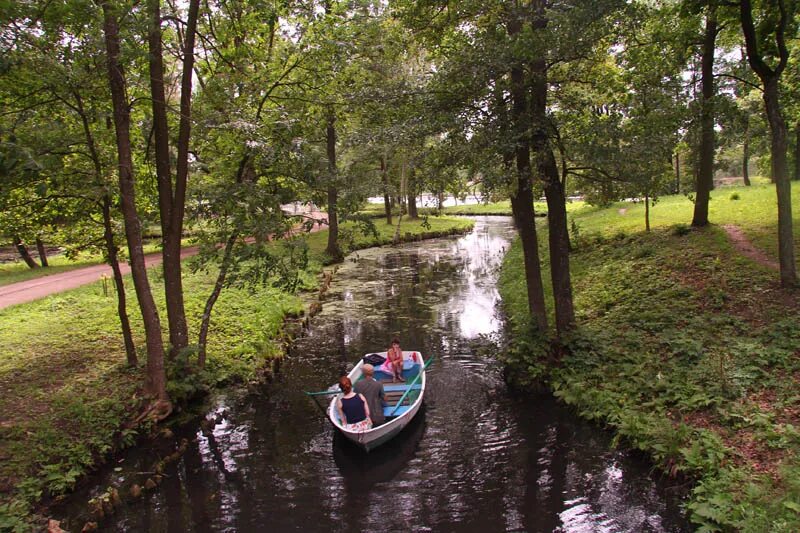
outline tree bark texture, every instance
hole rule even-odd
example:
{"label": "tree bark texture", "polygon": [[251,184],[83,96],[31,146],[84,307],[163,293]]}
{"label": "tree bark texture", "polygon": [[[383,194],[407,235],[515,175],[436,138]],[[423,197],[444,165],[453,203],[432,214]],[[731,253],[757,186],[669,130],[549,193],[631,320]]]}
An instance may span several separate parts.
{"label": "tree bark texture", "polygon": [[47,268],[49,266],[47,257],[47,253],[43,242],[40,237],[36,236],[36,242],[37,250],[39,255],[40,263],[43,268]]}
{"label": "tree bark texture", "polygon": [[392,226],[392,202],[389,193],[389,185],[388,170],[385,156],[381,156],[380,161],[380,169],[384,194],[383,193],[386,223]]}
{"label": "tree bark texture", "polygon": [[410,169],[407,187],[407,196],[408,214],[410,219],[418,219],[418,211],[416,203],[416,176],[415,167],[412,165]]}
{"label": "tree bark texture", "polygon": [[693,227],[702,227],[709,224],[708,209],[710,197],[710,192],[713,187],[713,173],[715,142],[714,123],[714,106],[715,88],[713,68],[717,29],[716,6],[715,0],[711,0],[707,6],[705,30],[702,52],[701,65],[701,118],[700,125],[701,133],[699,153],[699,168],[696,177],[696,195],[692,223]]}
{"label": "tree bark texture", "polygon": [[800,180],[800,121],[795,126],[795,146],[794,171],[793,180]]}
{"label": "tree bark texture", "polygon": [[117,295],[117,307],[126,353],[126,358],[128,365],[133,367],[138,366],[138,359],[133,338],[127,310],[127,303],[124,282],[118,259],[118,249],[114,240],[111,215],[111,200],[108,194],[103,196],[102,207],[104,230],[104,238],[106,246],[107,258],[108,262],[111,267]]}
{"label": "tree bark texture", "polygon": [[326,131],[326,145],[328,161],[328,171],[329,183],[327,192],[328,208],[328,219],[329,229],[326,253],[333,261],[337,262],[342,260],[343,256],[338,240],[338,214],[337,210],[338,194],[338,190],[336,186],[337,174],[336,145],[337,139],[335,121],[336,123],[336,117],[332,110],[328,115]]}
{"label": "tree bark texture", "polygon": [[[520,65],[511,68],[512,120],[516,135],[515,156],[517,175],[517,184],[511,198],[512,210],[523,248],[529,310],[537,328],[543,334],[547,333],[548,321],[544,295],[538,246],[538,238],[535,223],[535,216],[533,204],[532,173],[530,158],[530,114],[523,69]],[[509,34],[514,32],[513,26],[509,25]]]}
{"label": "tree bark texture", "polygon": [[788,22],[788,16],[783,0],[776,0],[776,6],[780,13],[780,17],[775,33],[775,39],[780,60],[774,68],[767,65],[758,49],[759,44],[753,19],[751,0],[740,0],[740,17],[746,45],[748,60],[752,69],[761,79],[764,91],[763,96],[771,137],[770,144],[772,177],[776,187],[778,210],[778,242],[781,285],[785,288],[793,288],[797,286],[797,276],[793,237],[791,203],[791,185],[788,174],[787,155],[787,128],[780,108],[779,89],[780,78],[788,63],[789,55],[785,40],[785,33]]}
{"label": "tree bark texture", "polygon": [[197,0],[190,0],[186,32],[181,90],[180,117],[177,169],[174,190],[171,173],[169,132],[164,81],[164,70],[160,5],[160,0],[148,0],[148,11],[150,18],[148,38],[150,83],[155,143],[155,155],[162,237],[162,249],[164,282],[171,351],[172,355],[188,345],[188,334],[183,297],[180,250],[185,199],[186,180],[188,171],[188,144],[190,132],[192,75],[194,43],[198,8]]}
{"label": "tree bark texture", "polygon": [[29,268],[33,269],[35,268],[39,268],[39,266],[30,254],[28,248],[18,235],[13,235],[13,242],[20,256]]}
{"label": "tree bark texture", "polygon": [[109,2],[103,2],[105,40],[118,156],[118,173],[122,210],[129,253],[133,281],[144,323],[147,353],[147,372],[146,387],[149,393],[161,401],[168,402],[164,364],[164,351],[160,321],[147,276],[143,250],[140,223],[136,210],[135,190],[130,139],[130,117],[129,104],[126,100],[126,83],[123,71],[119,62],[120,44],[118,24]]}
{"label": "tree bark texture", "polygon": [[[107,260],[112,270],[117,296],[117,306],[126,353],[126,359],[129,366],[138,366],[138,361],[127,311],[127,303],[124,283],[118,259],[118,248],[114,239],[111,215],[111,197],[107,191],[103,196],[101,204]],[[83,104],[83,100],[79,92],[75,90],[74,95],[76,103],[76,108],[81,119],[84,134],[91,159],[93,163],[95,178],[98,186],[103,186],[103,166],[96,145],[95,139],[90,126],[90,121]]]}
{"label": "tree bark texture", "polygon": [[784,288],[792,288],[797,286],[797,276],[793,234],[793,226],[791,202],[791,190],[786,153],[787,149],[787,129],[779,107],[778,77],[774,77],[769,83],[765,83],[764,100],[771,132],[771,169],[776,188],[778,208],[778,226],[779,258],[781,283]]}
{"label": "tree bark texture", "polygon": [[234,231],[229,237],[226,243],[223,254],[223,258],[215,285],[206,303],[202,317],[198,341],[198,366],[201,368],[205,367],[207,350],[207,337],[210,324],[210,320],[213,308],[222,290],[228,270],[232,262],[232,254],[233,248],[238,237],[238,232]]}
{"label": "tree bark texture", "polygon": [[749,174],[750,154],[750,137],[749,118],[745,118],[744,125],[744,134],[742,160],[742,169],[743,181],[745,186],[751,186],[751,182]]}
{"label": "tree bark texture", "polygon": [[[531,87],[532,143],[538,177],[544,184],[544,190],[548,208],[548,229],[550,269],[555,308],[555,314],[557,334],[560,338],[574,328],[575,320],[570,270],[570,245],[567,221],[566,198],[553,151],[549,142],[547,109],[548,69],[545,59],[541,57],[530,63]],[[534,3],[535,10],[532,24],[534,31],[543,31],[548,23],[545,13],[544,0],[539,0]]]}

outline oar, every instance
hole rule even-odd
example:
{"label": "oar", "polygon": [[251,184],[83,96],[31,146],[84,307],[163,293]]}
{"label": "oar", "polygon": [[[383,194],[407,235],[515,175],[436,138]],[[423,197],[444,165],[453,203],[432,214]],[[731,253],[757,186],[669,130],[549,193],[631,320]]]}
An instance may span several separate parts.
{"label": "oar", "polygon": [[318,396],[333,395],[338,394],[342,391],[338,390],[327,390],[325,391],[318,391],[312,392],[304,391],[305,394],[309,396]]}
{"label": "oar", "polygon": [[408,386],[408,388],[397,403],[394,408],[390,413],[389,416],[393,416],[394,414],[399,408],[406,397],[411,391],[413,386],[419,379],[422,375],[425,370],[428,366],[433,360],[435,356],[431,356],[425,363],[423,367],[414,378]]}
{"label": "oar", "polygon": [[313,392],[303,391],[307,396],[311,397],[314,403],[325,417],[327,418],[327,413],[325,409],[321,406],[317,400],[317,396],[328,396],[338,394],[342,391],[332,390],[327,390],[325,391],[317,391]]}

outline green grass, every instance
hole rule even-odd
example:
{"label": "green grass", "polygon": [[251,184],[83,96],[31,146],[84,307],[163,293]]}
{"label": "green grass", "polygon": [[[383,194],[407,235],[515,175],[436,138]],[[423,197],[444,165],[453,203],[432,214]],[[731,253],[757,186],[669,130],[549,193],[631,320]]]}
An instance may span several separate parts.
{"label": "green grass", "polygon": [[[777,240],[776,235],[777,221],[776,194],[774,185],[767,183],[750,186],[726,187],[712,191],[709,206],[709,219],[712,224],[720,225],[729,224],[739,225],[755,245],[773,256],[777,256]],[[607,237],[620,233],[635,233],[645,230],[645,208],[644,203],[618,202],[607,208],[588,206],[579,207],[572,212],[570,217],[584,233],[601,234]],[[680,224],[690,224],[695,204],[684,195],[663,196],[651,209],[651,228],[662,228]],[[800,182],[794,181],[792,185],[794,219],[800,218]]]}
{"label": "green grass", "polygon": [[[505,259],[499,287],[518,342],[503,356],[515,381],[524,386],[545,380],[556,395],[585,417],[609,426],[624,445],[645,451],[670,475],[684,474],[695,482],[686,510],[701,530],[800,531],[800,370],[800,304],[797,293],[787,294],[779,288],[777,272],[740,255],[719,226],[688,232],[676,225],[690,222],[692,205],[678,197],[665,198],[655,207],[653,232],[644,233],[640,206],[632,206],[622,215],[618,204],[608,209],[585,208],[572,214],[581,231],[570,261],[579,330],[568,340],[570,351],[557,369],[546,366],[546,349],[530,336],[521,248],[517,241]],[[774,238],[776,211],[772,186],[716,190],[710,213],[713,223],[737,223],[769,253],[768,241]],[[541,256],[546,264],[546,225],[542,223]],[[542,272],[549,292],[549,270]],[[736,191],[739,201],[729,198]]]}
{"label": "green grass", "polygon": [[[0,530],[19,528],[29,530],[25,517],[42,496],[66,493],[85,472],[106,458],[115,446],[133,443],[137,432],[148,428],[120,429],[140,408],[143,369],[127,369],[116,310],[117,300],[111,285],[107,294],[99,282],[29,303],[0,310],[0,434]],[[208,342],[208,360],[205,372],[170,381],[169,390],[173,399],[182,399],[197,391],[256,379],[264,367],[283,353],[285,316],[303,313],[304,303],[300,296],[269,287],[259,287],[254,290],[226,288],[215,305]],[[204,303],[215,281],[216,271],[191,273],[187,267],[184,271],[185,303],[191,336],[197,334]],[[473,223],[468,220],[430,217],[426,228],[421,221],[403,221],[400,236],[409,240],[466,231]],[[305,275],[307,289],[315,287],[327,239],[327,230],[308,235],[312,263]],[[145,361],[142,327],[130,277],[126,276],[129,311],[141,362]],[[360,248],[392,242],[394,227],[378,224],[379,236],[373,239],[354,231],[350,248]],[[166,320],[160,269],[150,269],[149,275],[159,307],[163,326]]]}

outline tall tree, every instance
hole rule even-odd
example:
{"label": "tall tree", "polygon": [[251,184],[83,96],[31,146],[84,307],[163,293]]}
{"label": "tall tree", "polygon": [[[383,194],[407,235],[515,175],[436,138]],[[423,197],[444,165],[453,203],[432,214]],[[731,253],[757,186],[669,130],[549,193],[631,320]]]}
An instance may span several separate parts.
{"label": "tall tree", "polygon": [[713,186],[715,142],[714,123],[714,99],[716,95],[716,90],[714,72],[714,61],[718,29],[717,22],[717,9],[716,0],[709,0],[706,6],[705,28],[701,56],[701,105],[699,163],[699,168],[696,178],[696,193],[692,226],[699,227],[709,225],[708,208],[710,197],[710,192]]}
{"label": "tall tree", "polygon": [[123,68],[119,60],[121,51],[118,20],[116,10],[107,2],[103,2],[103,30],[107,56],[107,63],[117,147],[118,173],[122,210],[133,281],[144,323],[147,352],[147,374],[146,385],[148,390],[157,400],[157,407],[163,417],[172,410],[166,389],[166,377],[164,365],[164,349],[159,316],[152,294],[147,275],[142,242],[141,227],[137,212],[133,165],[130,136],[130,104],[127,100],[126,93],[127,85]]}
{"label": "tall tree", "polygon": [[171,349],[174,354],[188,345],[188,331],[183,296],[181,269],[181,243],[185,210],[191,118],[192,80],[194,72],[194,52],[199,4],[199,0],[189,0],[183,47],[181,83],[179,131],[177,143],[177,165],[174,183],[171,170],[170,141],[165,90],[162,33],[161,27],[162,21],[160,0],[148,0],[149,27],[148,38],[150,83],[155,141],[155,155],[162,237],[162,246],[164,281]]}
{"label": "tall tree", "polygon": [[[794,288],[797,284],[797,275],[792,224],[791,193],[787,161],[787,129],[781,107],[780,90],[780,80],[789,60],[789,52],[786,41],[788,29],[795,25],[794,14],[794,3],[788,3],[783,0],[762,3],[761,20],[757,30],[754,21],[752,0],[740,0],[740,20],[745,39],[748,60],[752,69],[760,79],[763,87],[763,99],[770,130],[771,143],[770,147],[772,179],[776,187],[778,210],[778,242],[781,285],[785,288]],[[773,66],[768,63],[771,59]]]}

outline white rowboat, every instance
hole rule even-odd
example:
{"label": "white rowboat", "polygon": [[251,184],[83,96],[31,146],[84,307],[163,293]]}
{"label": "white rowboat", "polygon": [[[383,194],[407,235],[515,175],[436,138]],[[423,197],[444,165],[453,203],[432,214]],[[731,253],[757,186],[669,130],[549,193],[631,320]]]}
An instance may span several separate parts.
{"label": "white rowboat", "polygon": [[[327,411],[328,417],[336,429],[340,431],[346,438],[365,450],[369,451],[390,440],[402,431],[414,417],[421,407],[426,385],[425,364],[419,352],[403,351],[404,365],[403,376],[406,382],[392,383],[391,375],[381,371],[376,366],[374,378],[384,384],[385,400],[388,405],[384,409],[385,423],[368,430],[360,431],[349,430],[343,425],[336,404],[343,394],[339,393],[332,398]],[[354,385],[363,375],[362,368],[364,363],[363,357],[347,375]],[[385,351],[378,355],[385,356]]]}

